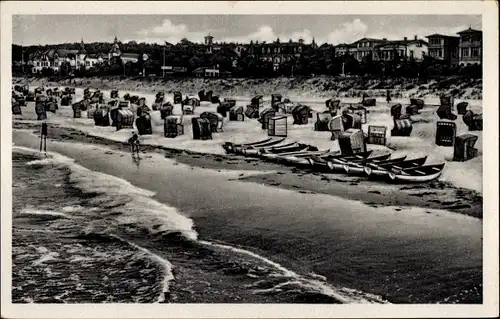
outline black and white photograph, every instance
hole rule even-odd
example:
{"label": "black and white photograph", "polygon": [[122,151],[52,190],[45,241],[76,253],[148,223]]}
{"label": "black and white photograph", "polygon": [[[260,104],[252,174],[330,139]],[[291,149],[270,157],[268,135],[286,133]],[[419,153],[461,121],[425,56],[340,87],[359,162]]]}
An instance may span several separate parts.
{"label": "black and white photograph", "polygon": [[[392,307],[396,305],[470,306],[484,316],[498,314],[498,16],[495,1],[432,4],[424,2],[290,2],[102,2],[77,2],[27,3],[6,1],[2,6],[2,303],[10,307],[1,317],[32,318],[56,316],[48,310],[22,313],[24,308],[66,305],[57,314],[68,317],[84,316],[71,306],[135,306],[115,313],[93,312],[92,317],[153,317],[147,308],[154,305],[157,317],[278,317],[345,316],[338,306]],[[434,316],[470,314],[458,307],[434,312]],[[405,316],[424,316],[423,311],[407,309]],[[246,311],[231,313],[231,306],[245,306]],[[212,314],[195,308],[210,305]],[[371,310],[364,316],[378,316]]]}

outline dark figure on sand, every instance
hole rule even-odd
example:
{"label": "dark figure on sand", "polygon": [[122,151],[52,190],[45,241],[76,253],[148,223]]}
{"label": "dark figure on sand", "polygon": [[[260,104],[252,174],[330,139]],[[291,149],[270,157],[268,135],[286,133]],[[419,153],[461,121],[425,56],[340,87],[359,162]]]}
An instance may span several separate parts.
{"label": "dark figure on sand", "polygon": [[131,147],[131,151],[133,155],[135,151],[138,155],[139,151],[139,145],[140,145],[139,141],[139,137],[137,133],[135,132],[132,133],[132,137],[130,137],[128,141]]}
{"label": "dark figure on sand", "polygon": [[391,98],[390,91],[388,89],[386,94],[387,96],[386,95],[386,100],[389,104],[391,100]]}
{"label": "dark figure on sand", "polygon": [[46,144],[48,132],[48,126],[46,122],[43,122],[41,127],[40,144],[40,153],[42,150],[42,145],[43,143],[43,147],[45,154],[46,152]]}

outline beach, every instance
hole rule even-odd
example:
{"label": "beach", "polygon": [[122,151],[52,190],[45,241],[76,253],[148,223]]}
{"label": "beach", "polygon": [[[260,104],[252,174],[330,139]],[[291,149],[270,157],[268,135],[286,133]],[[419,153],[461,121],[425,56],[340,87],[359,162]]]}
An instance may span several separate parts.
{"label": "beach", "polygon": [[[53,273],[72,271],[79,276],[89,267],[102,267],[98,275],[129,286],[114,291],[128,290],[129,294],[109,293],[99,281],[84,280],[69,282],[53,295],[44,287],[44,293],[18,285],[33,301],[56,300],[63,302],[194,302],[405,303],[482,303],[482,135],[478,139],[479,157],[467,162],[451,162],[452,148],[432,146],[433,108],[424,108],[410,138],[391,137],[386,147],[372,146],[376,153],[408,154],[410,158],[427,155],[432,163],[446,162],[446,169],[438,180],[422,185],[391,185],[343,175],[312,173],[258,160],[226,155],[220,145],[224,140],[239,142],[263,139],[267,133],[252,121],[225,122],[224,131],[208,141],[192,141],[190,125],[186,124],[186,134],[176,139],[163,138],[162,125],[153,111],[153,135],[141,137],[141,152],[138,158],[132,158],[127,140],[132,130],[115,131],[113,127],[94,127],[92,118],[73,119],[71,107],[60,107],[56,114],[49,113],[48,157],[38,153],[40,122],[35,120],[33,106],[27,105],[22,116],[13,119],[14,191],[20,187],[14,198],[14,236],[27,237],[26,242],[34,243],[32,228],[47,225],[58,237],[37,244],[45,248],[19,244],[14,250],[14,281],[22,282],[23,272],[36,273],[41,266]],[[292,126],[288,139],[306,142],[325,150],[338,148],[325,132],[313,132],[311,123],[305,126]],[[388,125],[387,106],[377,97],[377,106],[369,110],[369,124]],[[314,97],[302,97],[315,112],[324,108],[324,101]],[[62,203],[33,198],[44,187],[50,198],[59,198]],[[79,283],[83,285],[80,299],[67,292]],[[214,105],[202,104],[194,114],[213,109]],[[239,105],[247,105],[249,98],[233,95]],[[155,94],[141,91],[147,102],[150,106]],[[482,109],[481,101],[468,100],[473,109]],[[27,180],[45,181],[53,186],[30,184]],[[82,88],[77,88],[76,101],[82,95]],[[31,187],[32,192],[23,192],[22,187]],[[19,297],[15,302],[31,302],[26,300]],[[457,131],[465,132],[460,124]]]}

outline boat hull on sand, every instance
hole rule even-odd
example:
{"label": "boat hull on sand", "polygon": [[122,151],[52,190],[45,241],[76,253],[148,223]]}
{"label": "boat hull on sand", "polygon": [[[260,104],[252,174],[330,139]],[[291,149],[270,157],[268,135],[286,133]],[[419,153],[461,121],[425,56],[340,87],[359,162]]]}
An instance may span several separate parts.
{"label": "boat hull on sand", "polygon": [[333,163],[333,160],[354,160],[358,159],[359,160],[366,159],[373,151],[368,151],[354,154],[346,155],[340,155],[316,156],[312,156],[308,158],[308,160],[313,171],[322,172],[329,173],[327,172],[332,172],[330,167],[328,163],[330,162]]}
{"label": "boat hull on sand", "polygon": [[407,158],[405,156],[400,157],[388,160],[381,160],[369,161],[362,164],[358,163],[348,163],[343,165],[343,169],[348,175],[365,176],[367,175],[366,171],[370,172],[373,167],[381,167],[381,165],[387,166],[388,165],[396,165],[402,162]]}
{"label": "boat hull on sand", "polygon": [[284,165],[295,166],[308,166],[310,165],[308,157],[313,156],[319,156],[331,152],[328,150],[326,151],[305,151],[293,153],[280,154],[273,160],[277,162]]}
{"label": "boat hull on sand", "polygon": [[368,165],[364,169],[365,176],[367,176],[372,179],[384,178],[388,178],[391,172],[398,172],[402,170],[421,166],[425,164],[427,157],[415,158],[417,159],[406,160],[399,163],[395,163],[394,165],[389,165],[383,164],[379,165],[373,164]]}
{"label": "boat hull on sand", "polygon": [[277,144],[282,142],[286,139],[284,138],[268,138],[263,140],[249,143],[237,144],[230,142],[225,142],[222,146],[226,152],[227,153],[229,154],[234,153],[241,153],[242,149],[249,148],[264,146],[268,146]]}
{"label": "boat hull on sand", "polygon": [[245,156],[253,157],[257,157],[264,151],[274,149],[272,150],[286,149],[292,146],[296,146],[300,143],[295,142],[291,142],[291,143],[282,144],[277,146],[275,145],[270,145],[255,147],[247,148],[243,148],[241,153]]}
{"label": "boat hull on sand", "polygon": [[388,176],[390,181],[394,183],[422,183],[432,181],[440,176],[445,165],[443,162],[442,164],[428,165],[405,169],[398,173],[392,172]]}
{"label": "boat hull on sand", "polygon": [[292,154],[297,152],[312,151],[316,151],[317,149],[316,147],[309,145],[305,144],[297,143],[297,145],[292,145],[288,147],[276,149],[265,149],[260,151],[259,156],[262,158],[270,160],[274,160],[275,159],[281,155],[286,154]]}

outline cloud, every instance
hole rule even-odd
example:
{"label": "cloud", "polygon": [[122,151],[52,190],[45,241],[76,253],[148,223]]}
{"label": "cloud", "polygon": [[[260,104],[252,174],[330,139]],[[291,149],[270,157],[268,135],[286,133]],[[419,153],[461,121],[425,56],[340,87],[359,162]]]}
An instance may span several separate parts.
{"label": "cloud", "polygon": [[351,22],[344,23],[341,27],[329,33],[327,37],[327,42],[335,45],[341,43],[350,43],[365,37],[368,30],[368,26],[359,19],[356,19]]}
{"label": "cloud", "polygon": [[455,27],[425,27],[421,28],[415,27],[399,27],[392,30],[388,30],[388,32],[381,32],[371,33],[367,36],[375,38],[386,38],[390,40],[401,40],[405,37],[412,40],[416,35],[419,39],[428,40],[426,36],[433,34],[441,34],[451,36],[458,36],[457,32],[459,32],[469,28],[469,25],[460,25]]}
{"label": "cloud", "polygon": [[249,43],[250,41],[269,42],[275,41],[278,37],[282,42],[286,42],[290,40],[296,41],[299,39],[303,39],[306,43],[310,43],[312,41],[313,37],[311,33],[308,29],[298,30],[300,31],[294,31],[290,33],[286,33],[276,34],[272,27],[265,25],[259,27],[257,31],[247,34],[248,35],[223,37],[221,40],[223,42],[230,42]]}
{"label": "cloud", "polygon": [[163,20],[161,25],[154,26],[149,28],[143,29],[137,32],[136,33],[136,39],[130,39],[130,41],[153,43],[163,44],[166,41],[174,44],[179,42],[182,38],[186,38],[193,42],[202,42],[207,34],[210,30],[198,31],[190,31],[186,24],[175,24],[169,19]]}
{"label": "cloud", "polygon": [[405,37],[412,38],[416,35],[421,39],[426,39],[425,36],[435,33],[450,35],[458,35],[455,33],[470,27],[467,25],[460,25],[456,27],[435,27],[435,28],[412,26],[411,25],[405,26],[397,25],[397,27],[384,24],[384,21],[380,21],[380,26],[377,30],[368,28],[367,24],[358,18],[343,24],[329,32],[314,35],[309,29],[293,30],[283,33],[276,33],[270,25],[261,25],[256,31],[243,35],[228,35],[224,36],[220,33],[230,30],[210,30],[194,31],[190,30],[186,24],[174,24],[171,20],[167,19],[163,20],[162,24],[143,29],[135,33],[135,37],[125,41],[132,41],[163,44],[165,41],[176,44],[184,37],[193,42],[203,43],[205,37],[208,33],[212,33],[215,42],[230,42],[249,43],[250,41],[269,42],[273,42],[278,38],[283,42],[287,42],[290,38],[294,41],[302,39],[307,43],[311,43],[314,36],[317,44],[327,43],[335,45],[342,43],[351,43],[364,37],[381,38],[386,38],[390,40],[401,40]]}

